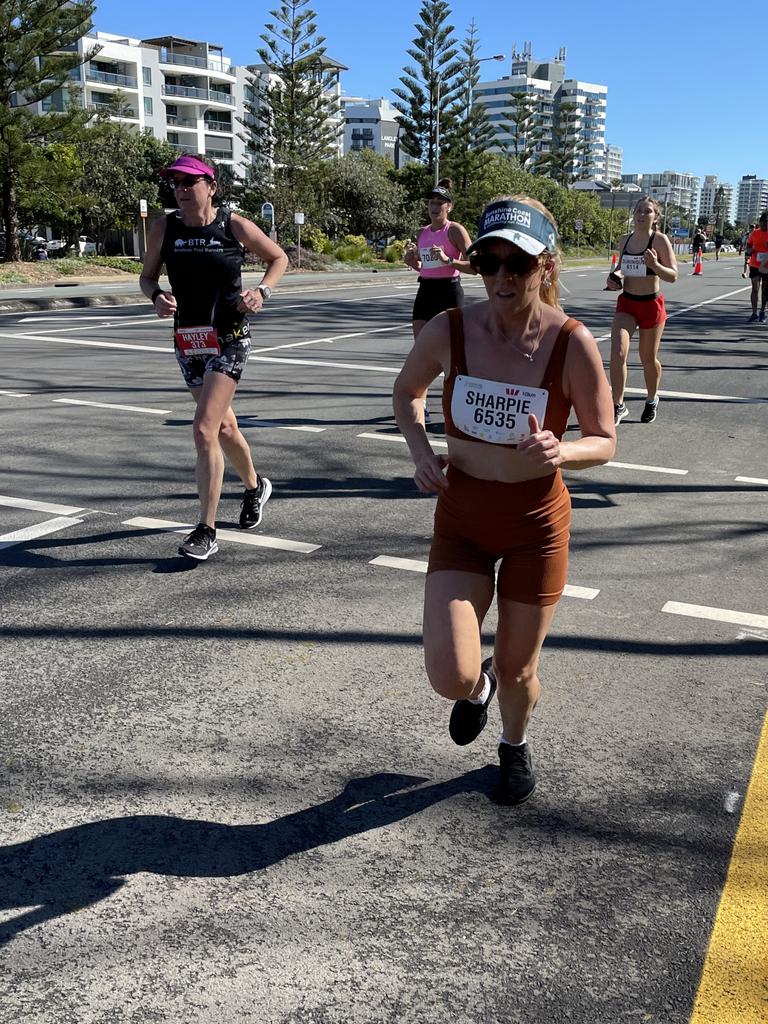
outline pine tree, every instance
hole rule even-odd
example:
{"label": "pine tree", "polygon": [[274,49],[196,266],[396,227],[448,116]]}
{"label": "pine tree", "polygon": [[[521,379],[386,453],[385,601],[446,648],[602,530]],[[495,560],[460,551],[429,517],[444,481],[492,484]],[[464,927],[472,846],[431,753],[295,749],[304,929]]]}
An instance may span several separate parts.
{"label": "pine tree", "polygon": [[512,109],[509,118],[508,130],[512,136],[512,142],[505,147],[508,152],[515,157],[523,170],[527,170],[535,164],[537,147],[543,136],[543,130],[539,123],[539,115],[536,109],[536,100],[529,92],[513,93],[510,98]]}
{"label": "pine tree", "polygon": [[457,100],[453,114],[456,122],[445,164],[445,170],[456,183],[460,194],[466,193],[469,182],[478,172],[482,161],[480,156],[494,144],[495,132],[488,118],[485,105],[476,100],[476,91],[480,77],[479,44],[475,22],[471,21],[461,49],[464,59]]}
{"label": "pine tree", "polygon": [[453,26],[448,23],[450,8],[446,0],[422,0],[419,16],[420,20],[415,26],[417,33],[411,48],[406,51],[414,63],[403,68],[403,74],[399,79],[403,86],[392,90],[399,101],[394,104],[400,113],[401,133],[401,144],[405,150],[414,156],[425,161],[432,173],[435,167],[438,126],[440,135],[439,144],[441,154],[450,148],[454,129],[460,86],[456,79],[464,66],[464,60],[459,55]]}
{"label": "pine tree", "polygon": [[90,115],[74,104],[64,111],[38,115],[30,109],[33,105],[50,97],[68,82],[70,70],[91,59],[98,50],[63,52],[89,31],[95,4],[92,0],[75,0],[69,4],[57,0],[0,0],[0,169],[2,217],[6,240],[5,262],[18,261],[21,257],[17,234],[18,224],[16,195],[22,166],[41,142],[65,141],[77,134]]}
{"label": "pine tree", "polygon": [[549,151],[541,155],[536,162],[536,172],[551,178],[561,185],[566,187],[576,179],[578,166],[586,152],[585,143],[579,138],[576,123],[578,117],[576,104],[566,102],[560,104],[556,112]]}

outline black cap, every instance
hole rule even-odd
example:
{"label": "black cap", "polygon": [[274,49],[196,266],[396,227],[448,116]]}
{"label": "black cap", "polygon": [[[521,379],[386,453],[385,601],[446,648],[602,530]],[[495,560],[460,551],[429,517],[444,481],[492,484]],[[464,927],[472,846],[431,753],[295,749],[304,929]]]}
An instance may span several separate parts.
{"label": "black cap", "polygon": [[432,198],[434,196],[438,197],[444,201],[452,203],[452,197],[450,191],[446,188],[442,186],[436,186],[428,193],[428,198]]}

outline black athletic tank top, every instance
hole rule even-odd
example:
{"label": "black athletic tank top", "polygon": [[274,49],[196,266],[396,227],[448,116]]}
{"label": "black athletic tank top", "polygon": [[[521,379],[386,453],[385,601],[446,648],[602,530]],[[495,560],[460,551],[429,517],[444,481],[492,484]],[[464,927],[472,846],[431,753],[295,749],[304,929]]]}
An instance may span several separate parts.
{"label": "black athletic tank top", "polygon": [[[627,246],[630,236],[627,237],[621,252],[621,256],[622,258],[625,254],[632,256],[644,255],[642,254],[650,248],[651,248],[656,234],[656,230],[654,227],[648,243],[641,253],[631,253],[627,252]],[[646,270],[646,276],[658,276],[655,271],[648,267]],[[621,258],[619,260],[619,270],[621,267]]]}
{"label": "black athletic tank top", "polygon": [[175,321],[177,326],[213,326],[222,331],[228,331],[243,321],[243,314],[236,309],[242,291],[241,272],[245,249],[233,235],[230,222],[231,212],[220,207],[213,222],[208,225],[188,227],[184,225],[178,212],[167,215],[165,234],[161,250],[172,291],[177,301],[177,313]]}

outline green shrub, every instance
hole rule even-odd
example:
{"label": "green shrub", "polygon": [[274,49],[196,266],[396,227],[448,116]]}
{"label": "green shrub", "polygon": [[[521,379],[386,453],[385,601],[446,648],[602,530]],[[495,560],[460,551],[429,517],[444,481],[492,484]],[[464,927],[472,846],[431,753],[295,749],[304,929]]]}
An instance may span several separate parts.
{"label": "green shrub", "polygon": [[367,249],[367,243],[365,237],[361,235],[345,235],[343,241],[345,245],[354,246],[362,250]]}
{"label": "green shrub", "polygon": [[408,243],[407,240],[396,240],[387,246],[384,252],[384,259],[390,263],[397,263],[402,262],[405,251]]}
{"label": "green shrub", "polygon": [[121,257],[85,256],[78,258],[64,258],[49,262],[62,276],[87,276],[90,267],[96,266],[105,267],[118,271],[140,275],[142,267],[142,261]]}
{"label": "green shrub", "polygon": [[302,248],[306,248],[315,252],[327,254],[331,253],[333,247],[330,240],[320,228],[309,226],[302,234]]}

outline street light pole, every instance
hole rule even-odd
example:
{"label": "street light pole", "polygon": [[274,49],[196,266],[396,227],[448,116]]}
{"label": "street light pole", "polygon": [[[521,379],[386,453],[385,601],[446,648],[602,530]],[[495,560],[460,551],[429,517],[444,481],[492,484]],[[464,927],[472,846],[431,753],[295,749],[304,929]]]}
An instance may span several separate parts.
{"label": "street light pole", "polygon": [[[435,173],[435,187],[439,180],[440,152],[440,103],[441,81],[438,75],[436,79],[436,103],[435,126],[435,157],[434,161]],[[505,55],[498,54],[483,58],[475,58],[478,64],[484,61],[491,60],[501,61],[505,60]],[[469,85],[470,91],[469,113],[471,114],[472,104],[472,83],[471,76]]]}

